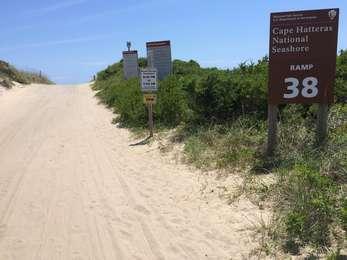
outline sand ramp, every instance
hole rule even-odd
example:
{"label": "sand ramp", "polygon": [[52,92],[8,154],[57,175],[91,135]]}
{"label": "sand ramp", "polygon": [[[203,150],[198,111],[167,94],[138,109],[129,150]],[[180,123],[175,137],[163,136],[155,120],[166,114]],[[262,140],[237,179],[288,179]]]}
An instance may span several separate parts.
{"label": "sand ramp", "polygon": [[252,211],[252,205],[240,205],[231,207],[218,200],[208,201],[201,198],[199,176],[184,166],[165,162],[157,151],[145,146],[129,146],[133,143],[127,130],[118,128],[110,123],[114,115],[94,98],[94,94],[87,85],[71,86],[52,86],[36,85],[6,93],[0,97],[0,260],[15,259],[207,259],[236,259],[247,258],[249,252],[255,245],[251,239],[251,231],[246,228],[252,225],[247,219]]}

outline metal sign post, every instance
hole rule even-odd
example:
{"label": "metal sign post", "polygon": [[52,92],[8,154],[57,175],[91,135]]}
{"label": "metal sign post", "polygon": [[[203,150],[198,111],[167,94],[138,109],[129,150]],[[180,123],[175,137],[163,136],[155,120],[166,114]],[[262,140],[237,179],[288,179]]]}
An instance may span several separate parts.
{"label": "metal sign post", "polygon": [[272,13],[270,23],[269,78],[269,94],[268,98],[269,104],[268,116],[269,124],[267,155],[272,155],[275,149],[277,134],[277,116],[278,104],[309,104],[318,103],[320,107],[319,109],[317,125],[317,140],[318,144],[322,144],[326,137],[327,129],[327,113],[328,104],[333,102],[333,88],[335,75],[339,12],[339,9],[325,9],[321,10],[314,10],[290,12]]}
{"label": "metal sign post", "polygon": [[157,92],[158,85],[157,84],[157,70],[155,69],[149,68],[151,69],[145,69],[141,70],[141,87],[142,91],[144,94],[144,102],[147,106],[148,112],[148,120],[150,133],[150,137],[153,137],[154,122],[153,117],[153,106],[156,102],[156,96],[155,92]]}

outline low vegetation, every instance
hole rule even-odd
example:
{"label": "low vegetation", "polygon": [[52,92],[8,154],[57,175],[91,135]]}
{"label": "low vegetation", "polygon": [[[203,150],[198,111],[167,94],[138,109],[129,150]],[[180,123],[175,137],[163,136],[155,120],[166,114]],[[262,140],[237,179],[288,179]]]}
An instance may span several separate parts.
{"label": "low vegetation", "polygon": [[[168,128],[176,128],[176,140],[184,142],[186,159],[201,169],[220,169],[226,172],[231,172],[236,169],[244,173],[246,180],[264,174],[272,174],[276,180],[272,183],[266,183],[253,187],[259,201],[265,201],[273,207],[273,218],[265,233],[268,239],[262,244],[262,250],[270,254],[280,249],[293,254],[298,254],[304,249],[309,248],[315,254],[327,253],[333,249],[332,255],[338,255],[341,248],[346,247],[347,217],[347,76],[347,51],[341,51],[338,56],[336,82],[334,90],[335,102],[330,108],[329,123],[329,136],[327,142],[322,146],[317,147],[314,136],[317,105],[294,105],[280,106],[279,143],[276,153],[272,158],[264,157],[264,145],[266,141],[267,88],[268,62],[267,56],[255,63],[243,63],[231,70],[220,70],[216,68],[202,68],[194,61],[185,62],[177,60],[173,61],[173,74],[159,83],[158,100],[154,113],[157,129]],[[118,114],[117,120],[121,126],[132,128],[145,128],[147,116],[138,79],[123,80],[122,61],[98,73],[96,82],[93,87],[100,99]],[[146,61],[141,58],[140,66],[145,66]],[[254,183],[245,180],[245,187]]]}
{"label": "low vegetation", "polygon": [[48,79],[48,77],[40,73],[34,72],[25,71],[16,69],[15,67],[6,62],[0,60],[0,79],[1,77],[3,83],[2,85],[8,88],[12,88],[12,85],[11,81],[13,81],[24,84],[38,83],[47,84],[53,84],[53,82]]}

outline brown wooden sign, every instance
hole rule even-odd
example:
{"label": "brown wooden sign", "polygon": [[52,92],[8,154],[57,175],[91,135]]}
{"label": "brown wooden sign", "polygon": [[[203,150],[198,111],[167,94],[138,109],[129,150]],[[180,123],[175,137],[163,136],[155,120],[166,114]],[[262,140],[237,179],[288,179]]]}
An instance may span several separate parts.
{"label": "brown wooden sign", "polygon": [[335,75],[339,13],[339,9],[326,9],[322,10],[315,10],[291,12],[272,13],[270,24],[269,79],[269,103],[273,105],[283,103],[329,103],[333,102],[333,95],[332,93]]}
{"label": "brown wooden sign", "polygon": [[152,93],[150,94],[144,94],[144,103],[147,104],[156,104],[157,99],[157,95],[156,94],[152,94]]}

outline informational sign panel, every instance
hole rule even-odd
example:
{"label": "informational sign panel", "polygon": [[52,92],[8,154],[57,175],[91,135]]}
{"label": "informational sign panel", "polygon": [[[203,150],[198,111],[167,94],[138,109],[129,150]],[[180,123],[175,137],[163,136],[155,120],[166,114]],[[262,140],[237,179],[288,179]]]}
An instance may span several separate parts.
{"label": "informational sign panel", "polygon": [[152,68],[147,68],[149,69],[142,69],[141,72],[141,86],[142,92],[156,92],[158,87],[157,84],[157,70]]}
{"label": "informational sign panel", "polygon": [[170,41],[158,41],[156,42],[147,42],[146,45],[147,49],[147,53],[148,67],[152,68],[156,68],[158,71],[158,79],[161,80],[165,78],[167,76],[171,74],[172,68],[171,46]]}
{"label": "informational sign panel", "polygon": [[157,96],[156,94],[151,93],[149,94],[144,94],[144,103],[147,104],[156,104]]}
{"label": "informational sign panel", "polygon": [[325,9],[323,10],[316,10],[289,12],[273,13],[271,15],[270,29],[269,82],[269,104],[292,103],[330,103],[334,100],[332,92],[334,83],[336,62],[339,12],[339,9]]}
{"label": "informational sign panel", "polygon": [[138,55],[138,54],[136,50],[133,51],[124,51],[123,54],[123,65],[124,77],[125,79],[129,79],[134,77],[138,77],[139,75]]}

